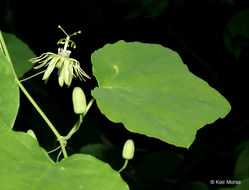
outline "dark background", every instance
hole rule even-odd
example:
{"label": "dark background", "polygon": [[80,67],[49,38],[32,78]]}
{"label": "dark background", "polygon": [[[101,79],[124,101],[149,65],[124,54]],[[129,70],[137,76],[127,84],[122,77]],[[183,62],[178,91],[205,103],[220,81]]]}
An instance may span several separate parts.
{"label": "dark background", "polygon": [[[249,58],[248,50],[249,39],[242,36],[231,37],[227,26],[230,20],[240,11],[249,7],[248,1],[216,0],[106,0],[63,1],[22,1],[6,0],[1,2],[0,13],[0,29],[6,32],[14,33],[28,45],[38,55],[47,52],[57,52],[57,41],[66,36],[56,27],[60,24],[69,34],[81,30],[83,34],[73,37],[77,47],[70,56],[81,62],[81,67],[94,79],[82,82],[75,78],[69,89],[66,87],[60,88],[57,81],[57,74],[53,73],[49,80],[48,84],[44,85],[40,76],[24,83],[24,85],[58,129],[61,134],[66,134],[77,120],[73,112],[71,100],[71,93],[74,86],[82,86],[89,102],[91,98],[90,92],[98,84],[92,75],[90,57],[93,52],[107,43],[113,43],[119,40],[132,41],[139,41],[149,43],[158,43],[179,53],[184,62],[195,75],[207,81],[210,85],[218,90],[230,102],[232,109],[227,117],[199,130],[195,141],[189,149],[178,148],[156,139],[128,132],[121,124],[115,124],[107,120],[94,104],[88,114],[81,129],[70,140],[67,147],[70,154],[79,152],[80,148],[88,144],[101,144],[101,148],[89,148],[81,152],[90,153],[111,164],[114,169],[119,169],[123,161],[121,157],[122,146],[127,138],[133,138],[136,145],[136,155],[122,175],[132,190],[149,189],[180,189],[187,183],[198,181],[204,183],[211,189],[222,186],[209,184],[211,179],[233,179],[234,168],[238,154],[235,150],[240,143],[249,138],[249,134],[245,131],[249,126],[248,113],[247,89],[248,83],[248,73],[247,66]],[[58,145],[54,136],[41,118],[25,97],[21,94],[21,103],[20,110],[14,129],[25,131],[31,128],[37,134],[40,145],[50,151]],[[230,36],[230,43],[240,49],[239,55],[234,50],[226,46],[224,35]],[[25,75],[26,77],[38,72],[33,70]],[[50,155],[55,159],[58,152]]]}

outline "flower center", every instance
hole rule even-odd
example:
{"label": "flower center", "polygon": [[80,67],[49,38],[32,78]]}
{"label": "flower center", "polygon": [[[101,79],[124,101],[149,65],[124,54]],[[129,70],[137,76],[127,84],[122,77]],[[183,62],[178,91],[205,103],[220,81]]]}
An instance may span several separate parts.
{"label": "flower center", "polygon": [[69,50],[64,51],[62,48],[58,48],[58,55],[60,55],[65,57],[69,57],[71,53],[71,51]]}

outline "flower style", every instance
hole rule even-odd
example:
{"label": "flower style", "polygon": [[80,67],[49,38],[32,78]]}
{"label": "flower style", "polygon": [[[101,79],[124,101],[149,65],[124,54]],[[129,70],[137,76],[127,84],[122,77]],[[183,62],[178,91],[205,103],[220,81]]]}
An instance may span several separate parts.
{"label": "flower style", "polygon": [[42,79],[43,80],[47,81],[54,68],[58,68],[58,76],[59,74],[58,81],[60,86],[62,87],[64,83],[69,87],[72,81],[72,77],[77,77],[81,80],[85,81],[84,77],[85,77],[89,79],[91,78],[81,69],[80,64],[76,59],[70,58],[69,57],[71,53],[71,51],[66,49],[67,48],[71,42],[71,47],[76,48],[76,47],[75,43],[71,40],[70,41],[70,36],[77,35],[75,34],[82,33],[79,31],[69,35],[59,26],[59,27],[67,36],[67,37],[60,40],[59,40],[57,44],[64,44],[64,48],[59,48],[58,50],[58,54],[52,53],[50,52],[44,53],[40,56],[35,58],[32,58],[30,61],[33,63],[39,63],[41,64],[33,68],[38,69],[44,66],[47,67]]}

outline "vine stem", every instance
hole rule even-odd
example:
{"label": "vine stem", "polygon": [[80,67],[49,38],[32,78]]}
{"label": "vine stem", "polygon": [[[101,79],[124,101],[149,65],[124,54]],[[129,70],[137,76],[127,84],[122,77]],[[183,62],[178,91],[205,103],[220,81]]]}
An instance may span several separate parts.
{"label": "vine stem", "polygon": [[128,161],[126,158],[124,164],[122,167],[118,172],[120,173],[121,172],[127,167]]}
{"label": "vine stem", "polygon": [[88,104],[86,108],[86,111],[82,114],[79,115],[79,119],[78,120],[71,130],[70,131],[65,138],[65,140],[69,140],[74,133],[77,132],[77,131],[82,123],[83,121],[84,116],[85,116],[95,100],[93,97]]}
{"label": "vine stem", "polygon": [[27,81],[28,80],[41,74],[45,72],[47,70],[44,70],[40,72],[26,78],[19,80],[21,82]]}
{"label": "vine stem", "polygon": [[69,157],[67,155],[67,154],[64,143],[64,139],[63,138],[56,129],[47,117],[34,100],[25,88],[21,83],[18,78],[16,74],[10,57],[4,40],[2,34],[1,29],[0,31],[0,38],[1,48],[3,51],[3,52],[7,58],[11,67],[13,74],[17,83],[19,87],[35,108],[47,124],[53,132],[57,138],[60,144],[62,152],[65,158]]}

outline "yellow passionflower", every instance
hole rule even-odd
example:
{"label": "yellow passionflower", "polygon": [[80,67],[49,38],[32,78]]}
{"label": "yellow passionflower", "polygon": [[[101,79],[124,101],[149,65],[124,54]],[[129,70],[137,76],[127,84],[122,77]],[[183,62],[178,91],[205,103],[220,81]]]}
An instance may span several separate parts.
{"label": "yellow passionflower", "polygon": [[58,68],[58,81],[60,86],[62,87],[64,83],[69,87],[72,81],[72,77],[77,77],[81,80],[85,80],[84,77],[85,77],[89,79],[91,78],[81,69],[80,64],[76,59],[70,58],[69,57],[71,53],[71,51],[66,49],[68,48],[70,43],[71,43],[71,47],[76,48],[76,47],[75,43],[71,40],[70,41],[70,37],[79,33],[82,33],[79,31],[69,35],[60,27],[62,26],[58,26],[66,35],[67,37],[60,40],[59,40],[57,44],[64,44],[64,48],[59,48],[58,50],[58,54],[52,53],[50,52],[44,53],[40,56],[35,58],[32,58],[30,61],[33,63],[39,63],[41,64],[33,68],[38,69],[44,66],[48,67],[47,68],[43,76],[42,80],[47,80],[54,69],[54,68]]}

